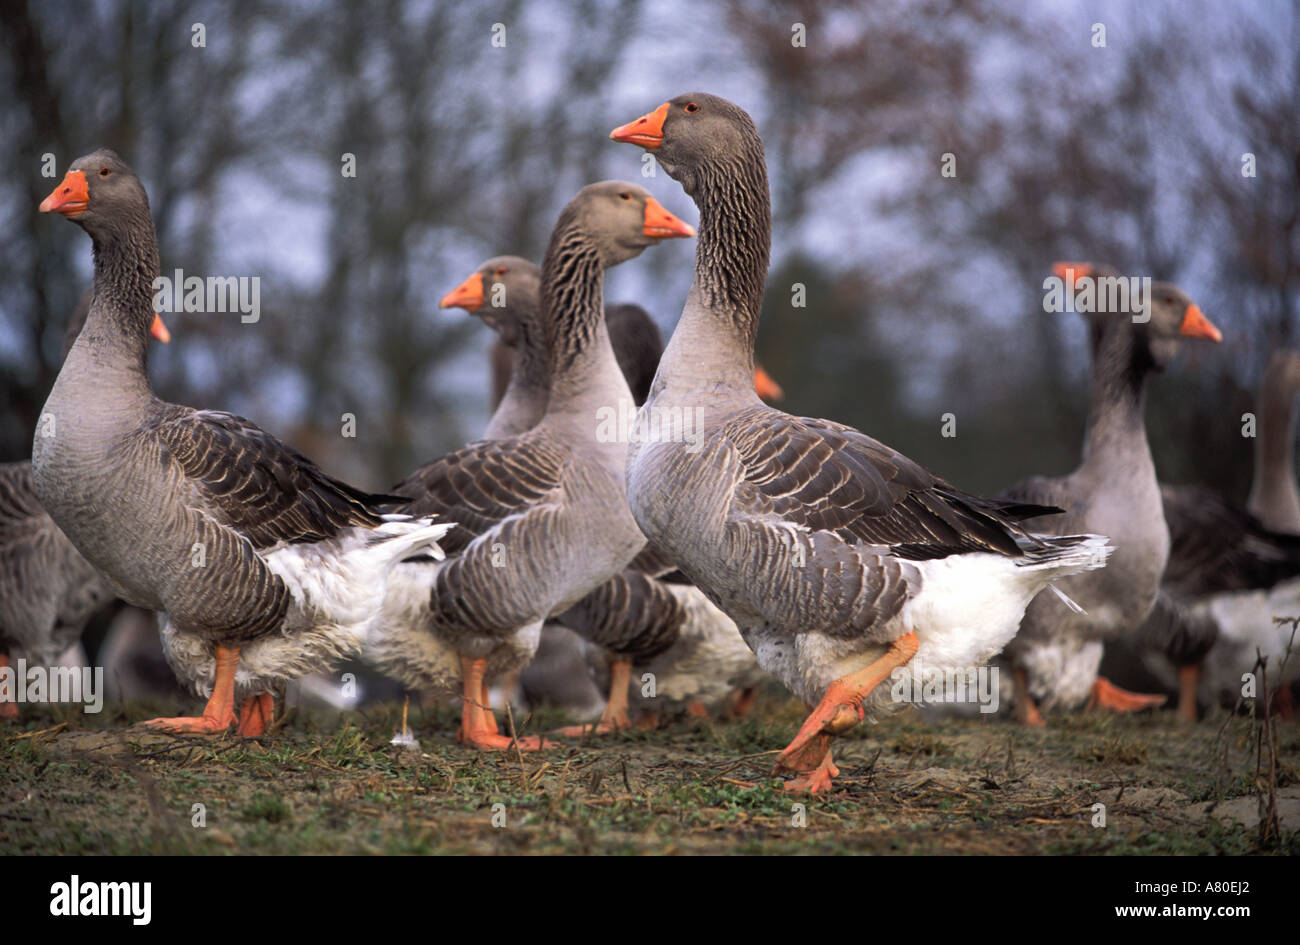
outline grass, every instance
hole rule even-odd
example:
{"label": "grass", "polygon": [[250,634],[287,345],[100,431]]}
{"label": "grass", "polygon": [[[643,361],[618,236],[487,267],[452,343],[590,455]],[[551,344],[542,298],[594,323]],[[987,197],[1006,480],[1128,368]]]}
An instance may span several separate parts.
{"label": "grass", "polygon": [[[798,706],[777,701],[736,723],[681,722],[660,731],[572,741],[563,749],[531,755],[475,753],[455,745],[456,711],[445,707],[412,713],[419,750],[390,746],[399,708],[300,718],[263,740],[156,735],[131,727],[151,714],[150,707],[126,707],[94,718],[70,711],[36,712],[0,734],[0,854],[191,854],[722,853],[765,854],[934,853],[1162,855],[1300,853],[1293,825],[1276,843],[1261,846],[1260,831],[1215,816],[1206,809],[1256,792],[1250,719],[1220,717],[1197,726],[1183,726],[1169,713],[1128,716],[1088,713],[1052,717],[1047,729],[1029,730],[990,717],[929,722],[906,713],[838,740],[836,790],[821,797],[786,794],[767,771],[801,719]],[[1297,725],[1278,726],[1283,785],[1295,782],[1300,743]],[[523,732],[543,731],[561,720],[544,716],[517,721]],[[1093,827],[1095,804],[1105,804],[1106,827]]]}

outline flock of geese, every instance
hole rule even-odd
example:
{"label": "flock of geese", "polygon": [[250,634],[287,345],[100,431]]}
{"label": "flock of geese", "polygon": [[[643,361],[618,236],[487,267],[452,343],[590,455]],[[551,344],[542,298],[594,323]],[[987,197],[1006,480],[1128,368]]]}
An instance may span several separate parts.
{"label": "flock of geese", "polygon": [[[1127,711],[1162,700],[1125,691],[1097,675],[1104,645],[1124,640],[1175,676],[1184,716],[1236,686],[1259,650],[1281,662],[1285,642],[1271,617],[1299,613],[1300,509],[1291,457],[1299,360],[1279,355],[1265,376],[1253,493],[1247,511],[1206,490],[1163,487],[1157,479],[1142,414],[1146,386],[1187,341],[1219,341],[1219,332],[1178,287],[1153,284],[1145,322],[1120,312],[1088,312],[1093,363],[1091,403],[1081,466],[1066,477],[1026,479],[995,498],[972,495],[850,426],[781,413],[760,396],[775,391],[752,356],[772,237],[764,144],[748,113],[721,98],[697,92],[672,99],[609,136],[647,150],[697,204],[699,233],[636,185],[612,180],[587,186],[560,213],[541,266],[511,255],[492,258],[440,302],[479,315],[499,336],[499,404],[482,438],[417,468],[384,495],[352,488],[241,416],[168,404],[153,393],[145,371],[150,339],[167,333],[151,304],[160,261],[146,192],[130,168],[109,149],[79,158],[40,208],[78,223],[94,243],[94,295],[43,410],[30,461],[0,469],[0,666],[19,653],[46,663],[79,635],[92,611],[112,596],[158,613],[163,651],[178,680],[208,701],[199,717],[159,718],[145,724],[172,733],[266,733],[278,685],[359,657],[412,689],[459,694],[462,744],[484,750],[551,748],[555,737],[653,724],[662,711],[741,710],[767,673],[807,704],[809,716],[776,762],[790,789],[828,790],[835,775],[832,736],[897,707],[888,682],[896,673],[963,673],[997,658],[1011,671],[1019,719],[1042,725],[1041,710],[1092,704]],[[604,272],[666,239],[697,237],[694,280],[667,348],[641,309],[603,304]],[[504,735],[492,710],[492,687],[501,685],[562,702],[586,685],[593,652],[609,676],[600,722],[545,737]],[[1075,283],[1107,272],[1078,262],[1060,270]]]}

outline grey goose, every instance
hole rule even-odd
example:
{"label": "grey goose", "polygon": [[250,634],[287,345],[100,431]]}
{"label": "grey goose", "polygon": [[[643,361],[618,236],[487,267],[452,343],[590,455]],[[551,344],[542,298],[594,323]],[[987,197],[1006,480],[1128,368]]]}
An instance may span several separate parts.
{"label": "grey goose", "polygon": [[369,661],[412,688],[459,688],[462,698],[461,742],[478,749],[543,748],[548,743],[536,737],[514,741],[499,732],[487,694],[489,681],[522,667],[533,657],[545,619],[568,608],[624,568],[646,543],[627,507],[624,483],[626,443],[601,421],[631,414],[631,395],[613,352],[603,313],[604,269],[633,258],[665,238],[693,236],[695,230],[666,211],[644,189],[617,180],[586,186],[563,210],[551,235],[542,268],[540,313],[550,388],[544,411],[534,427],[513,437],[476,441],[413,472],[392,491],[409,498],[408,513],[442,515],[459,525],[445,543],[449,556],[442,564],[413,562],[396,569],[386,612],[392,619],[365,649]]}
{"label": "grey goose", "polygon": [[[1170,283],[1152,282],[1143,318],[1126,311],[1087,311],[1092,361],[1088,416],[1080,466],[1065,477],[1031,477],[1007,489],[1005,498],[1064,507],[1066,515],[1033,523],[1035,528],[1066,531],[1086,530],[1106,533],[1115,550],[1105,571],[1069,578],[1060,586],[1083,610],[1075,611],[1042,594],[1027,608],[1021,630],[1005,653],[1016,677],[1016,715],[1025,724],[1044,725],[1039,708],[1075,708],[1085,703],[1125,712],[1161,704],[1165,698],[1126,692],[1097,674],[1105,642],[1135,632],[1153,609],[1169,553],[1169,535],[1145,425],[1145,391],[1151,376],[1170,365],[1186,339],[1219,342],[1220,332],[1182,290]],[[1102,280],[1119,276],[1113,268],[1092,263],[1055,263],[1053,269],[1068,290],[1094,289],[1094,298],[1102,297]]]}
{"label": "grey goose", "polygon": [[898,706],[885,682],[897,667],[909,674],[967,670],[990,659],[1012,638],[1029,599],[1057,578],[1104,565],[1107,547],[1101,536],[1039,537],[1017,522],[1046,508],[987,500],[960,490],[883,444],[849,427],[824,420],[791,416],[761,403],[753,387],[753,349],[772,239],[770,198],[762,139],[747,112],[715,95],[682,94],[611,133],[611,139],[643,146],[695,201],[700,214],[694,281],[642,412],[648,419],[688,408],[702,413],[703,440],[687,444],[666,436],[633,439],[628,456],[628,500],[647,539],[737,623],[761,665],[808,705],[812,713],[777,761],[777,769],[797,774],[786,788],[827,791],[838,771],[831,758],[831,738],[867,716]]}
{"label": "grey goose", "polygon": [[[629,705],[635,698],[647,723],[663,714],[691,707],[697,713],[724,702],[737,688],[748,689],[764,678],[734,623],[675,572],[671,564],[651,555],[641,555],[620,573],[543,627],[543,642],[552,635],[545,664],[530,663],[523,673],[527,690],[550,704],[550,692],[585,706],[590,701],[572,673],[573,667],[591,663],[593,672],[608,674],[608,694],[599,723],[593,729],[580,725],[560,730],[569,735],[618,731],[632,726]],[[439,303],[460,306],[483,317],[513,352],[514,364],[503,396],[483,438],[492,440],[495,431],[521,425],[529,429],[541,418],[549,392],[538,314],[540,303],[536,268],[518,256],[489,259]],[[645,399],[664,348],[657,326],[639,304],[606,305],[605,322],[619,366],[638,407]],[[781,390],[760,368],[755,375],[756,390],[772,394]],[[561,659],[557,647],[579,643],[572,659]]]}
{"label": "grey goose", "polygon": [[1289,644],[1290,626],[1277,624],[1273,617],[1300,615],[1300,501],[1294,473],[1296,398],[1300,391],[1300,352],[1285,349],[1270,356],[1256,399],[1257,422],[1252,489],[1244,509],[1214,490],[1197,485],[1161,486],[1161,496],[1171,539],[1170,553],[1155,609],[1133,640],[1148,666],[1163,680],[1178,687],[1178,713],[1186,722],[1198,719],[1198,702],[1235,704],[1242,691],[1242,676],[1254,670],[1257,655],[1268,656],[1269,681],[1286,705],[1289,682],[1300,673],[1300,655],[1287,659],[1285,675],[1277,675]]}
{"label": "grey goose", "polygon": [[131,169],[111,150],[102,149],[78,159],[39,209],[63,215],[91,236],[94,254],[94,292],[86,324],[69,353],[47,400],[33,446],[33,481],[37,496],[56,524],[126,602],[165,613],[164,647],[180,680],[208,699],[202,716],[152,720],[148,725],[170,732],[221,732],[238,723],[244,735],[263,731],[271,712],[272,688],[282,680],[329,667],[359,647],[379,614],[387,572],[395,562],[412,553],[441,554],[436,542],[451,526],[380,511],[392,497],[373,496],[326,475],[314,463],[240,416],[165,403],[150,388],[146,366],[154,280],[160,272],[155,230],[145,190]]}

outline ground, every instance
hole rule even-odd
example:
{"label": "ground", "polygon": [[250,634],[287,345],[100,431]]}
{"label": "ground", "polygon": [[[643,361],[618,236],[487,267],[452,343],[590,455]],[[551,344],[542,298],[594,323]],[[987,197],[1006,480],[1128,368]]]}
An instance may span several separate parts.
{"label": "ground", "polygon": [[[25,709],[23,722],[0,730],[0,854],[259,853],[728,853],[1231,854],[1300,852],[1300,724],[1279,723],[1278,807],[1284,824],[1280,838],[1260,841],[1255,723],[1247,717],[1216,716],[1195,726],[1180,724],[1169,711],[1129,717],[1087,712],[1050,717],[1048,729],[1028,729],[988,717],[926,721],[912,711],[855,730],[838,742],[839,778],[829,796],[790,796],[767,776],[774,756],[798,728],[798,706],[770,698],[750,717],[734,723],[680,722],[660,731],[606,737],[531,756],[478,754],[455,745],[456,710],[446,707],[411,713],[419,748],[391,746],[399,706],[308,718],[294,715],[264,739],[158,735],[132,727],[153,709],[131,706],[86,716],[76,708]],[[559,718],[516,719],[522,731],[537,732]]]}

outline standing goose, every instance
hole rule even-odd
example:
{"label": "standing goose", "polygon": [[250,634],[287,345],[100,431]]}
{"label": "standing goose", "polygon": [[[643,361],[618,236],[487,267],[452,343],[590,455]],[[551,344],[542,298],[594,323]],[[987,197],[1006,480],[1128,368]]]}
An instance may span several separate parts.
{"label": "standing goose", "polygon": [[[90,618],[114,596],[110,584],[76,549],[50,517],[36,497],[30,461],[0,464],[0,669],[9,664],[12,653],[20,652],[29,662],[45,666],[53,665],[58,656],[76,643]],[[74,311],[65,335],[63,353],[65,359],[83,326],[89,311],[91,293],[86,292]],[[159,315],[155,314],[149,333],[165,343],[171,338]],[[0,720],[17,718],[17,703],[0,700]]]}
{"label": "standing goose", "polygon": [[[371,662],[413,688],[445,687],[458,682],[462,693],[461,742],[483,750],[505,749],[514,743],[499,733],[487,699],[487,681],[527,663],[535,651],[545,618],[571,606],[625,566],[646,543],[627,507],[624,479],[626,441],[617,434],[618,421],[632,411],[631,396],[612,349],[603,314],[604,269],[635,257],[664,238],[693,236],[695,230],[666,211],[643,189],[611,180],[584,188],[563,210],[551,236],[542,269],[542,324],[551,390],[540,421],[529,431],[506,439],[477,441],[417,470],[394,489],[411,500],[405,511],[421,515],[436,512],[461,526],[449,538],[445,564],[411,563],[396,570],[386,611],[394,619],[366,650]],[[521,748],[545,748],[543,739],[520,739]]]}
{"label": "standing goose", "polygon": [[663,435],[634,438],[628,454],[628,497],[637,521],[653,547],[670,559],[737,623],[759,662],[813,709],[797,736],[777,758],[777,769],[799,774],[786,788],[826,791],[837,771],[831,759],[831,737],[890,706],[890,686],[879,686],[895,669],[913,664],[905,673],[968,670],[992,657],[1012,638],[1028,601],[1054,579],[1105,563],[1104,537],[1039,538],[1020,527],[1016,519],[1048,510],[993,502],[961,491],[879,442],[843,424],[788,415],[762,404],[752,386],[754,342],[767,268],[771,234],[770,199],[762,140],[747,113],[721,98],[696,92],[676,98],[610,134],[653,152],[657,161],[694,199],[701,215],[694,281],[640,418],[649,432],[683,408],[702,411],[702,439],[688,444]]}
{"label": "standing goose", "polygon": [[[1257,653],[1270,656],[1269,669],[1276,672],[1286,651],[1291,628],[1277,625],[1272,617],[1300,614],[1300,495],[1297,491],[1293,462],[1297,395],[1300,391],[1300,351],[1277,351],[1270,359],[1256,400],[1258,420],[1252,488],[1246,511],[1232,504],[1215,490],[1198,486],[1161,486],[1163,506],[1171,537],[1171,550],[1156,608],[1134,639],[1150,668],[1165,681],[1176,674],[1180,718],[1196,721],[1198,698],[1232,705],[1241,690],[1241,676],[1253,670]],[[1285,701],[1289,679],[1273,677],[1269,681],[1282,683],[1277,692]],[[1300,658],[1292,657],[1286,667],[1294,674],[1300,667]]]}
{"label": "standing goose", "polygon": [[[1066,515],[1036,523],[1035,527],[1056,531],[1090,530],[1106,533],[1116,551],[1105,571],[1064,580],[1061,588],[1083,608],[1080,612],[1061,606],[1060,601],[1043,594],[1028,607],[1019,633],[1006,652],[1017,681],[1016,707],[1018,719],[1027,724],[1044,725],[1038,706],[1075,708],[1087,701],[1099,706],[1126,712],[1160,704],[1165,698],[1125,692],[1097,674],[1105,641],[1135,631],[1153,609],[1169,552],[1169,536],[1145,426],[1145,390],[1151,374],[1166,369],[1186,338],[1219,341],[1221,334],[1184,292],[1171,284],[1151,283],[1145,322],[1125,311],[1087,311],[1093,356],[1090,404],[1081,464],[1072,474],[1058,478],[1034,477],[1012,486],[1005,495],[1014,500],[1054,505],[1066,509]],[[1115,270],[1088,263],[1056,263],[1053,270],[1067,292],[1092,290],[1094,299],[1109,298],[1107,279],[1117,278]]]}
{"label": "standing goose", "polygon": [[208,698],[202,716],[152,720],[149,725],[170,732],[221,732],[238,722],[242,734],[259,734],[270,716],[272,687],[280,680],[331,667],[359,646],[382,604],[386,572],[396,561],[413,553],[441,554],[436,542],[451,526],[382,515],[376,508],[389,498],[370,495],[323,474],[315,464],[239,416],[169,404],[155,397],[145,373],[154,281],[160,271],[155,231],[144,187],[116,153],[103,149],[78,159],[39,209],[59,213],[85,229],[94,247],[94,294],[85,327],[71,349],[44,407],[42,427],[34,439],[33,475],[36,494],[57,525],[128,603],[166,613],[165,647],[178,676]]}
{"label": "standing goose", "polygon": [[[571,677],[574,666],[585,666],[586,658],[603,652],[609,676],[609,693],[596,734],[630,728],[630,681],[635,670],[653,675],[654,696],[641,702],[650,716],[658,716],[658,708],[718,704],[736,688],[754,686],[763,676],[734,623],[690,584],[663,579],[674,567],[653,555],[640,555],[626,568],[543,628],[543,647],[549,639],[548,659],[542,667],[534,660],[524,671],[528,687],[536,696],[556,692],[586,705],[591,701]],[[484,438],[492,440],[494,431],[526,424],[525,430],[540,421],[550,391],[538,315],[540,304],[536,267],[517,257],[498,257],[488,261],[440,302],[444,306],[457,305],[481,316],[513,350],[514,364],[501,400]],[[660,332],[644,309],[634,304],[606,305],[605,320],[614,353],[638,407],[646,398],[663,350]],[[755,375],[756,391],[779,394],[779,387],[758,368]],[[555,648],[576,643],[580,652],[564,660]],[[560,734],[583,735],[591,729],[580,725],[560,730]],[[582,639],[596,645],[596,653],[581,644]]]}

